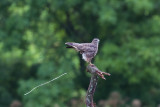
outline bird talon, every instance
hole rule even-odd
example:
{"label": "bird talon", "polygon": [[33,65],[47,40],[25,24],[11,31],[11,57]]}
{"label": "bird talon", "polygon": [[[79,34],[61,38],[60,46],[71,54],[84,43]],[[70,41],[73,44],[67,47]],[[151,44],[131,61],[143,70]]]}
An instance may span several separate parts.
{"label": "bird talon", "polygon": [[92,67],[95,65],[90,62],[89,65]]}

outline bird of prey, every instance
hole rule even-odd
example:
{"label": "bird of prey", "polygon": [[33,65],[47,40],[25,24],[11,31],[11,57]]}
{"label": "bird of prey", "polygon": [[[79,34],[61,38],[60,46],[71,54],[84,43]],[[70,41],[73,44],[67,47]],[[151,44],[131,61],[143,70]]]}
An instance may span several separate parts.
{"label": "bird of prey", "polygon": [[80,43],[68,42],[64,44],[68,45],[67,49],[68,48],[72,48],[79,52],[80,52],[81,55],[82,53],[82,58],[91,65],[93,65],[91,62],[92,59],[94,58],[98,51],[98,47],[99,43],[100,40],[98,38],[94,38],[91,43]]}

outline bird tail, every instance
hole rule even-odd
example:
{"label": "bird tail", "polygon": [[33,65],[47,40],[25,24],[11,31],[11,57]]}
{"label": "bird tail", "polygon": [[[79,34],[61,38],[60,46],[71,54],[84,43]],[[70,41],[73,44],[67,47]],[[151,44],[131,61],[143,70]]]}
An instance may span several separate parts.
{"label": "bird tail", "polygon": [[69,45],[65,48],[73,48],[73,43],[72,42],[68,42],[64,44]]}

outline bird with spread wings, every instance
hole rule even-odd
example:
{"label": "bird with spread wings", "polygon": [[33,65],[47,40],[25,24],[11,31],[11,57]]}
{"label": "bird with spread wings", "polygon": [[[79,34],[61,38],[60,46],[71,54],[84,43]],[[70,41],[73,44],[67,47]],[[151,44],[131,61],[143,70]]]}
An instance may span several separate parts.
{"label": "bird with spread wings", "polygon": [[80,43],[68,42],[64,44],[68,45],[67,48],[72,48],[79,52],[80,52],[81,55],[82,53],[82,58],[87,62],[92,65],[91,61],[96,55],[98,51],[98,47],[99,43],[100,40],[98,38],[94,38],[91,43]]}

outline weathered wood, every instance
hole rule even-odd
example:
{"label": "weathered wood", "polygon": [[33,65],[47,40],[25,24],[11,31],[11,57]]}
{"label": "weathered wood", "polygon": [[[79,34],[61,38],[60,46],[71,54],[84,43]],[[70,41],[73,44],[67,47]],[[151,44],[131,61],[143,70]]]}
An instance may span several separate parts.
{"label": "weathered wood", "polygon": [[87,68],[87,72],[90,72],[91,74],[91,78],[87,93],[86,98],[86,107],[95,107],[96,106],[93,101],[93,98],[95,91],[98,81],[98,76],[99,76],[103,79],[105,79],[104,75],[106,75],[110,76],[110,74],[108,73],[103,72],[99,70],[96,66],[92,64],[93,65],[88,65]]}

